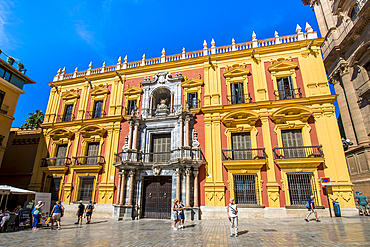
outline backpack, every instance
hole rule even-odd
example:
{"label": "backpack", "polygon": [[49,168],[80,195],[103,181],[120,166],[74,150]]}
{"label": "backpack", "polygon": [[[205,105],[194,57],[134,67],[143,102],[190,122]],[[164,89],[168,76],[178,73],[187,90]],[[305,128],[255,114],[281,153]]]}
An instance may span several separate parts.
{"label": "backpack", "polygon": [[311,207],[310,203],[308,202],[310,201],[307,201],[306,206],[307,209],[310,209]]}
{"label": "backpack", "polygon": [[88,213],[92,212],[92,205],[90,203],[87,207],[87,212],[90,212]]}

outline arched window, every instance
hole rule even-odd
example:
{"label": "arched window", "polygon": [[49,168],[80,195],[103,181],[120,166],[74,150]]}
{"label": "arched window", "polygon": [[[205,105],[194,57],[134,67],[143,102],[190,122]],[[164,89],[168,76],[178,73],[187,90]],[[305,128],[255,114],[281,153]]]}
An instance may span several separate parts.
{"label": "arched window", "polygon": [[356,21],[358,17],[359,16],[357,16],[360,10],[360,6],[357,4],[356,3],[351,12],[351,15],[350,16],[352,21]]}

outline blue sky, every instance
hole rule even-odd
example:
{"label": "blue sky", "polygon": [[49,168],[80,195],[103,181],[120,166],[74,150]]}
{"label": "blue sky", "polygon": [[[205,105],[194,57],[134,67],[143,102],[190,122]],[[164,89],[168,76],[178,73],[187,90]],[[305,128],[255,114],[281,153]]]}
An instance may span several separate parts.
{"label": "blue sky", "polygon": [[314,13],[310,7],[305,5],[299,0],[275,1],[271,0],[259,1],[201,1],[133,0],[119,1],[111,0],[99,1],[95,0],[85,1],[18,1],[0,0],[0,48],[7,54],[22,62],[27,70],[27,75],[34,80],[37,84],[24,86],[25,94],[20,96],[15,114],[14,126],[19,126],[24,123],[28,112],[33,112],[37,109],[45,111],[49,95],[50,87],[46,84],[51,81],[59,68],[66,67],[68,73],[72,73],[77,66],[80,71],[88,69],[88,65],[92,60],[94,68],[101,67],[104,61],[109,65],[116,64],[118,57],[127,55],[129,61],[139,61],[145,52],[147,58],[160,57],[162,48],[166,48],[166,55],[181,53],[182,46],[188,51],[202,50],[203,39],[210,45],[211,39],[215,38],[216,46],[229,45],[233,37],[237,43],[251,41],[252,30],[256,32],[258,39],[271,38],[277,30],[280,36],[294,34],[297,23],[304,29],[306,21],[310,23],[315,31],[319,31]]}

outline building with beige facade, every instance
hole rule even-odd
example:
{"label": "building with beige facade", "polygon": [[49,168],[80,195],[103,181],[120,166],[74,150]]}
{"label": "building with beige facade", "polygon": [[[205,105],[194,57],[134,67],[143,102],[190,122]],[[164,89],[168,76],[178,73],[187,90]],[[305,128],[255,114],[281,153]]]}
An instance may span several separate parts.
{"label": "building with beige facade", "polygon": [[322,46],[322,51],[324,59],[324,64],[330,81],[334,86],[335,90],[338,95],[338,102],[345,134],[345,138],[350,140],[353,144],[346,152],[346,158],[351,179],[354,185],[354,190],[362,191],[365,195],[370,196],[370,136],[370,79],[370,1],[364,0],[322,0],[318,1],[314,0],[302,0],[306,4],[310,4],[315,11],[321,34],[324,39]]}

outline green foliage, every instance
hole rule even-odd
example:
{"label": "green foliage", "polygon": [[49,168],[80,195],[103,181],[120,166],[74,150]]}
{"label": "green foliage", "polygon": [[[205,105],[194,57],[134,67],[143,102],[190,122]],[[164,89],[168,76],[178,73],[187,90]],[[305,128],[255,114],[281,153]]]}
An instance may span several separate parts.
{"label": "green foliage", "polygon": [[30,129],[39,128],[40,126],[40,124],[42,124],[44,119],[44,115],[41,110],[36,110],[36,112],[34,113],[28,113],[28,115],[29,115],[25,121],[27,122],[20,127],[23,128],[28,128],[26,129],[32,128]]}

